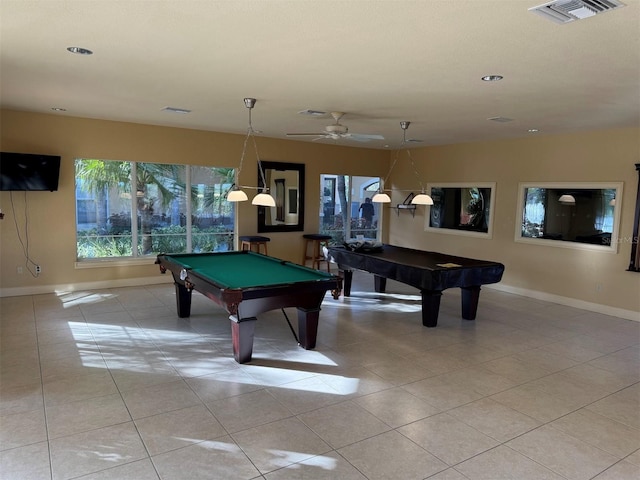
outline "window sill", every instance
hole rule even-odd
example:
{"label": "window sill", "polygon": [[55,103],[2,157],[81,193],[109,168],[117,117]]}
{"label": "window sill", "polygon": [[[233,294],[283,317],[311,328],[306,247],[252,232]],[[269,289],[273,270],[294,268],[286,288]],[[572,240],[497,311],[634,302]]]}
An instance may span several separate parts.
{"label": "window sill", "polygon": [[135,267],[145,265],[153,265],[157,259],[155,257],[136,258],[122,259],[123,258],[115,259],[88,259],[75,262],[75,269],[107,268],[120,267]]}

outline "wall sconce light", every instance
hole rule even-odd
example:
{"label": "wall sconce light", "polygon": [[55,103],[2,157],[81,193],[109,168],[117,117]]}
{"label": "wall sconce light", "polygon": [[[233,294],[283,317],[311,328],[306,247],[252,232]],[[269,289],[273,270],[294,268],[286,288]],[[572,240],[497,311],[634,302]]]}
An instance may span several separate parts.
{"label": "wall sconce light", "polygon": [[255,132],[252,126],[251,112],[255,105],[257,100],[254,98],[244,98],[245,107],[249,109],[249,122],[246,136],[244,142],[239,166],[237,172],[237,178],[239,178],[247,148],[248,140],[252,140],[257,159],[258,167],[262,182],[265,187],[240,186],[235,183],[227,194],[227,201],[232,202],[248,201],[248,197],[242,189],[250,189],[261,190],[261,192],[253,198],[252,203],[253,205],[269,207],[276,207],[275,199],[268,193],[269,189],[266,185],[264,174],[256,143],[254,134]]}
{"label": "wall sconce light", "polygon": [[[378,191],[372,198],[372,202],[377,203],[391,203],[391,198],[390,197],[383,188],[391,173],[399,157],[399,153],[402,147],[407,143],[406,136],[406,132],[411,122],[407,121],[401,121],[400,125],[403,131],[403,139],[399,148],[396,152],[394,160],[387,174],[381,183]],[[433,200],[426,192],[424,186],[420,180],[420,176],[416,168],[415,164],[410,151],[407,147],[406,151],[415,174],[420,184],[421,192],[413,197],[410,204],[419,205],[433,205]]]}

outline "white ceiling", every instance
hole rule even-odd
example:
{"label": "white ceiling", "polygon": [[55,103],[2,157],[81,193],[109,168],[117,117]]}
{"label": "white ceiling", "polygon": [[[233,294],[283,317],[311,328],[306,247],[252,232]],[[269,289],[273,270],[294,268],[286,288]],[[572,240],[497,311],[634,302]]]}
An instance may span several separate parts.
{"label": "white ceiling", "polygon": [[[0,100],[3,108],[63,115],[237,133],[246,133],[249,115],[242,98],[257,97],[252,126],[264,136],[286,139],[286,132],[319,132],[334,119],[299,115],[303,109],[347,112],[341,122],[354,133],[383,135],[386,140],[363,143],[340,139],[340,144],[373,148],[397,147],[403,139],[399,121],[412,121],[406,137],[423,140],[421,146],[523,137],[534,127],[543,135],[640,125],[640,0],[622,0],[626,7],[560,26],[526,10],[545,2],[538,0],[43,0],[0,0]],[[65,50],[72,45],[93,50],[92,56],[73,55]],[[161,111],[166,106],[193,110],[185,116]],[[482,75],[503,74],[501,82],[482,82]],[[505,116],[514,120],[505,124],[486,119]],[[51,112],[53,107],[63,107],[67,112]]]}

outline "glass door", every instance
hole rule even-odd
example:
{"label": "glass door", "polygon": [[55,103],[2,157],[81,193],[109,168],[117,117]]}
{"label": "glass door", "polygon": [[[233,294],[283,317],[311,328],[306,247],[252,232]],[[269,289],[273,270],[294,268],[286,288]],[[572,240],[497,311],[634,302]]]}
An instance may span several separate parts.
{"label": "glass door", "polygon": [[378,189],[380,181],[379,177],[367,177],[330,174],[320,174],[320,233],[332,236],[333,242],[340,244],[349,239],[361,238],[371,240],[379,240],[381,224],[380,205],[372,203],[371,199]]}

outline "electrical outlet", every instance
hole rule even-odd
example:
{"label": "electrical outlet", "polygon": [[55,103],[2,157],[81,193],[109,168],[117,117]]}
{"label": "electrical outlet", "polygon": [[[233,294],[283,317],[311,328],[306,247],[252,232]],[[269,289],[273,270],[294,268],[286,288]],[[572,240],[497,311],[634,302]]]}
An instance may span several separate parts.
{"label": "electrical outlet", "polygon": [[35,270],[36,274],[40,275],[39,274],[43,271],[42,270],[40,265],[35,265]]}
{"label": "electrical outlet", "polygon": [[17,274],[23,274],[23,267],[19,266],[17,268]]}

